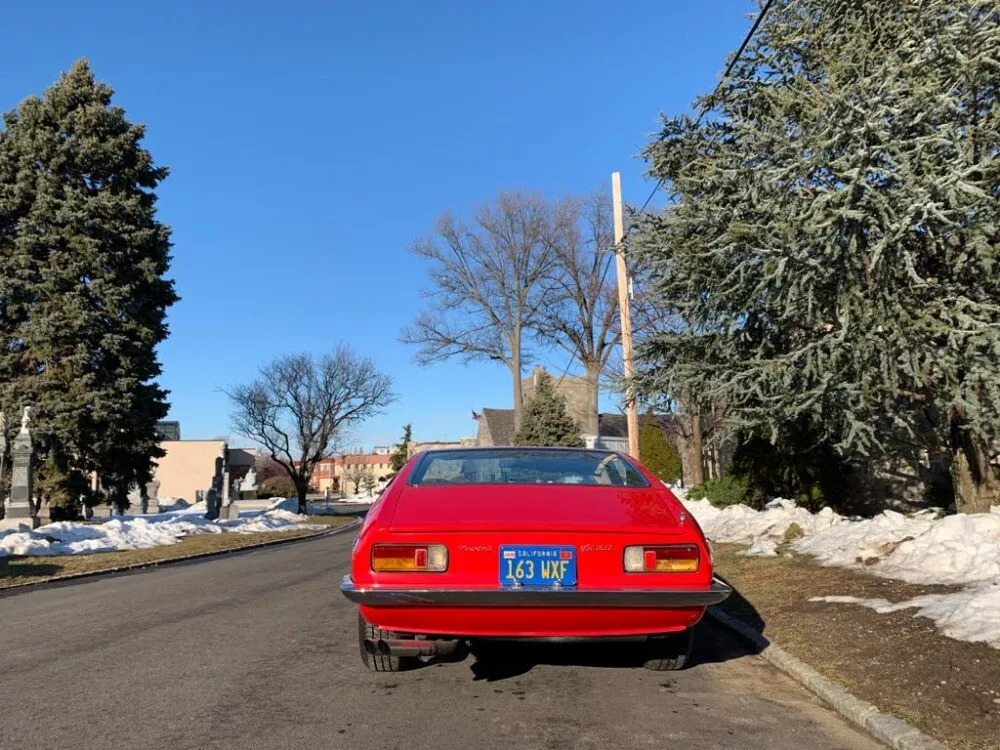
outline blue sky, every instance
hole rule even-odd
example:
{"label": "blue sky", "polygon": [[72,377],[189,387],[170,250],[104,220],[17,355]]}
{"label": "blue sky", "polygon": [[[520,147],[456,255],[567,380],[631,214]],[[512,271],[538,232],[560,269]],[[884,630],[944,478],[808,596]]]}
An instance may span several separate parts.
{"label": "blue sky", "polygon": [[[412,349],[397,342],[400,329],[420,310],[427,269],[408,250],[413,238],[429,232],[437,215],[448,208],[462,215],[507,188],[533,189],[551,197],[609,188],[611,171],[622,171],[626,203],[641,204],[651,188],[637,155],[656,129],[658,114],[688,111],[693,97],[714,87],[728,54],[739,46],[755,7],[749,0],[642,1],[542,0],[347,2],[54,1],[8,4],[4,11],[5,44],[0,50],[0,108],[10,109],[28,94],[40,93],[78,58],[88,57],[97,77],[113,86],[129,117],[148,126],[146,145],[171,174],[160,190],[160,218],[174,228],[173,276],[182,301],[169,311],[170,337],[160,350],[172,410],[187,439],[229,434],[229,404],[220,389],[251,378],[257,367],[279,354],[301,351],[323,352],[344,341],[394,376],[399,400],[383,415],[355,428],[349,443],[368,446],[397,440],[403,423],[412,422],[416,440],[454,439],[475,433],[470,410],[511,405],[509,373],[498,364],[415,366]],[[541,352],[540,362],[560,372],[569,364],[562,352]]]}

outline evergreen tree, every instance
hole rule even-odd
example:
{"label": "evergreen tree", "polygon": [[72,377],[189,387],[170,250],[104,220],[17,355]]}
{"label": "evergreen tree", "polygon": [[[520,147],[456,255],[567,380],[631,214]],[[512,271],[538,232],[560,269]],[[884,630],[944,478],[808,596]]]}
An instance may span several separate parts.
{"label": "evergreen tree", "polygon": [[408,457],[409,445],[412,440],[412,424],[409,423],[404,426],[404,432],[400,443],[395,446],[396,449],[390,457],[390,465],[391,469],[394,473],[399,471],[405,463]]}
{"label": "evergreen tree", "polygon": [[651,411],[644,416],[639,446],[640,452],[640,460],[650,471],[665,483],[674,483],[681,479],[682,473],[682,464],[680,456],[672,444],[664,435]]}
{"label": "evergreen tree", "polygon": [[684,116],[666,119],[661,137],[646,151],[653,175],[663,180],[672,198],[665,214],[642,221],[633,243],[652,274],[649,292],[683,325],[650,338],[641,345],[641,387],[653,393],[700,393],[726,403],[734,426],[774,439],[805,424],[845,456],[885,456],[906,443],[949,453],[959,508],[978,511],[1000,502],[1000,481],[990,461],[1000,437],[1000,241],[1000,99],[1000,14],[994,2],[868,0],[775,0],[756,36],[717,93],[702,101],[703,121]]}
{"label": "evergreen tree", "polygon": [[125,503],[129,484],[147,482],[158,450],[154,423],[167,414],[166,393],[154,382],[161,372],[154,348],[166,337],[165,311],[176,299],[172,282],[164,278],[169,266],[169,228],[156,220],[156,187],[168,174],[141,145],[145,128],[128,121],[122,108],[112,105],[112,88],[95,81],[86,61],[78,62],[40,97],[30,97],[5,116],[0,140],[0,407],[12,415],[23,404],[33,405],[32,430],[52,479],[66,489],[48,488],[55,499],[78,492],[84,471],[98,471],[116,503]]}
{"label": "evergreen tree", "polygon": [[513,441],[515,445],[579,447],[584,446],[579,427],[568,413],[565,398],[558,395],[555,391],[551,376],[547,373],[541,372],[538,378],[534,393],[525,406],[521,424],[515,433]]}

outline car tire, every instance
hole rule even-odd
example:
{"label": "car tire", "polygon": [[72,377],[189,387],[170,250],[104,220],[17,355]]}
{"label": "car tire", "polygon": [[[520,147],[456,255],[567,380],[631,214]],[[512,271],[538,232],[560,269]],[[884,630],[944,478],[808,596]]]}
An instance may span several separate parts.
{"label": "car tire", "polygon": [[650,638],[647,643],[647,658],[644,664],[645,668],[654,671],[674,671],[683,669],[689,662],[693,644],[693,629],[689,628],[681,632],[665,637],[658,637]]}
{"label": "car tire", "polygon": [[358,618],[358,629],[360,653],[364,665],[369,671],[380,672],[396,672],[403,671],[413,668],[418,662],[417,657],[400,657],[369,653],[365,647],[365,640],[372,641],[399,638],[398,634],[391,631],[387,631],[365,621],[359,613]]}

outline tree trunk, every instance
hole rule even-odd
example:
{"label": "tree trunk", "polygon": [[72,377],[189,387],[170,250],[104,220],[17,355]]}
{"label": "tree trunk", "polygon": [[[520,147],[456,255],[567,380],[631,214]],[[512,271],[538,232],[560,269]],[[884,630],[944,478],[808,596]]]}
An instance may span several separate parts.
{"label": "tree trunk", "polygon": [[523,394],[521,364],[520,337],[519,334],[515,336],[511,349],[511,359],[509,365],[511,372],[513,383],[514,425],[515,432],[520,427],[523,410]]}
{"label": "tree trunk", "polygon": [[691,424],[691,437],[689,444],[690,485],[695,486],[704,482],[701,413],[696,403],[690,402],[688,410],[689,417]]}
{"label": "tree trunk", "polygon": [[308,483],[297,480],[296,485],[298,507],[298,513],[302,515],[308,515],[308,506],[307,501],[308,487]]}
{"label": "tree trunk", "polygon": [[957,511],[965,513],[989,512],[991,505],[1000,505],[1000,480],[995,467],[991,465],[989,453],[984,443],[978,437],[956,425],[952,430],[953,436],[953,451],[951,463],[951,474],[954,488]]}
{"label": "tree trunk", "polygon": [[585,362],[585,375],[587,406],[586,417],[580,426],[582,434],[599,436],[599,379],[602,367],[599,361],[589,360]]}

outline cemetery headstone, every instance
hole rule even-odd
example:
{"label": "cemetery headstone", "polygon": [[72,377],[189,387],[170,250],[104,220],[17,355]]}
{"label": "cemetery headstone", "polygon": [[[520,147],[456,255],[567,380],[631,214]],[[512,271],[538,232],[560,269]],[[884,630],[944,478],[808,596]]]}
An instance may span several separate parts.
{"label": "cemetery headstone", "polygon": [[33,447],[29,427],[30,407],[25,406],[22,415],[21,428],[13,443],[11,452],[12,456],[11,489],[10,494],[1,528],[5,529],[36,528],[40,524],[34,514],[33,501],[34,480],[33,473]]}
{"label": "cemetery headstone", "polygon": [[155,477],[150,481],[146,485],[147,513],[160,513],[159,498],[159,492],[160,482]]}
{"label": "cemetery headstone", "polygon": [[1,491],[4,485],[7,447],[6,430],[6,420],[4,412],[0,410],[0,520],[4,517],[6,501],[5,494]]}
{"label": "cemetery headstone", "polygon": [[138,485],[134,485],[129,489],[128,500],[128,507],[127,512],[131,515],[141,515],[145,513],[143,494],[141,489]]}
{"label": "cemetery headstone", "polygon": [[239,518],[239,506],[234,501],[233,484],[231,479],[229,469],[223,470],[222,485],[222,497],[220,513],[220,517],[229,520],[233,520]]}

